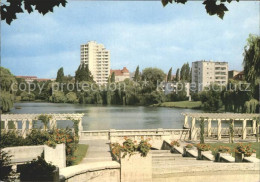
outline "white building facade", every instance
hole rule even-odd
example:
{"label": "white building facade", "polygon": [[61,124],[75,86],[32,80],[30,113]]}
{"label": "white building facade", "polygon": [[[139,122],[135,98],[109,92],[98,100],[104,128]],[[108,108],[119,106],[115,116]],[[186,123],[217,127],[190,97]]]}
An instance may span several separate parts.
{"label": "white building facade", "polygon": [[212,83],[218,84],[221,85],[227,85],[228,81],[228,64],[227,62],[223,62],[203,61],[197,61],[192,63],[192,82],[191,89],[195,89],[197,91],[202,91],[204,87],[208,86]]}
{"label": "white building facade", "polygon": [[81,45],[81,64],[89,65],[88,66],[90,71],[93,76],[95,82],[98,84],[103,85],[101,84],[106,84],[108,80],[110,72],[110,51],[105,48],[103,44],[98,44],[98,43],[94,41],[90,41],[86,44]]}

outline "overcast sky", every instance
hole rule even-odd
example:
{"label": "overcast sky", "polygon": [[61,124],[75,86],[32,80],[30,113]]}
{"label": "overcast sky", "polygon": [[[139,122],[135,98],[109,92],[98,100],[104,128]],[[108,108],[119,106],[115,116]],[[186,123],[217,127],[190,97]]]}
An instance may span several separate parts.
{"label": "overcast sky", "polygon": [[89,41],[94,40],[105,45],[105,47],[111,51],[111,69],[120,69],[125,66],[133,72],[138,64],[141,70],[146,67],[158,67],[168,72],[169,68],[173,66],[173,73],[186,62],[191,62],[199,60],[225,61],[229,63],[229,69],[242,70],[243,50],[247,38],[250,33],[259,34],[259,2],[233,2],[227,6],[230,11],[225,14],[224,21],[216,16],[209,16],[206,11],[201,1],[193,2],[189,2],[184,5],[179,4],[167,5],[164,9],[159,1],[140,2],[138,1],[131,2],[109,1],[95,2],[91,1],[70,1],[65,8],[61,7],[54,9],[54,13],[50,13],[43,16],[37,13],[28,14],[28,13],[19,14],[18,19],[12,22],[11,27],[2,21],[1,24],[1,65],[10,69],[13,74],[18,75],[34,75],[43,78],[55,78],[58,68],[64,67],[64,73],[74,75],[77,68],[80,62],[80,45]]}

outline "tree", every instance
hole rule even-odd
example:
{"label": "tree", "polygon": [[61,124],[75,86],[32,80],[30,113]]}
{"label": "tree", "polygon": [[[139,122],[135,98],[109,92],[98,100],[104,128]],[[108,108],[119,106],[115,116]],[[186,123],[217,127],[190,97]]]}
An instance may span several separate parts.
{"label": "tree", "polygon": [[50,120],[51,118],[52,120],[52,116],[43,114],[42,114],[38,116],[38,120],[42,120],[40,121],[42,122],[44,126],[44,130],[46,130],[49,122]]}
{"label": "tree", "polygon": [[183,65],[180,72],[180,80],[187,81],[189,81],[190,75],[190,70],[189,63],[187,63],[183,64]]}
{"label": "tree", "polygon": [[[212,15],[216,15],[220,18],[223,19],[224,16],[226,11],[228,11],[228,9],[225,5],[226,2],[230,3],[233,1],[231,0],[221,0],[221,3],[217,4],[217,0],[204,0],[202,4],[205,5],[205,8],[208,14],[212,16]],[[165,6],[169,3],[173,3],[172,2],[185,4],[188,0],[161,0],[163,5],[164,6]],[[236,0],[237,2],[240,0]]]}
{"label": "tree", "polygon": [[[53,8],[57,6],[59,7],[61,4],[64,8],[65,7],[67,2],[66,0],[33,0],[7,0],[8,4],[6,3],[1,3],[1,20],[3,20],[10,25],[13,20],[17,18],[16,14],[19,13],[24,13],[25,10],[29,13],[33,12],[34,10],[39,12],[39,13],[44,15],[49,12],[53,12]],[[205,5],[205,8],[208,14],[212,16],[212,15],[216,15],[222,19],[223,19],[225,12],[229,10],[228,9],[225,4],[226,2],[230,3],[235,0],[222,0],[221,1],[218,5],[216,0],[204,0],[202,4]],[[169,3],[173,3],[172,2],[185,4],[188,0],[161,0],[161,1],[164,7],[165,6]],[[236,0],[237,1],[237,2],[240,0]]]}
{"label": "tree", "polygon": [[179,67],[176,72],[175,82],[176,80],[178,82],[180,79]]}
{"label": "tree", "polygon": [[13,84],[13,86],[17,83],[15,78],[9,70],[3,67],[0,67],[0,92],[1,90],[0,99],[0,115],[2,112],[6,112],[8,111],[12,108],[14,103],[14,99],[15,93],[12,87]]}
{"label": "tree", "polygon": [[78,103],[78,101],[76,93],[72,92],[70,92],[66,94],[66,101],[69,103]]}
{"label": "tree", "polygon": [[250,34],[248,39],[247,40],[247,44],[244,48],[244,54],[243,52],[244,58],[243,62],[244,68],[245,80],[255,85],[260,76],[260,36]]}
{"label": "tree", "polygon": [[63,67],[61,67],[58,71],[57,73],[56,82],[59,82],[60,83],[64,81],[64,74]]}
{"label": "tree", "polygon": [[53,8],[56,6],[60,7],[58,6],[62,5],[64,8],[66,5],[67,1],[65,0],[7,0],[7,2],[5,3],[1,2],[1,20],[5,20],[7,24],[9,24],[10,25],[13,20],[16,19],[17,19],[16,14],[18,13],[22,13],[26,10],[29,13],[33,12],[34,10],[39,12],[40,14],[44,15],[49,12],[53,12]]}
{"label": "tree", "polygon": [[221,90],[220,86],[212,84],[208,87],[208,90],[205,90],[200,93],[200,98],[203,105],[202,105],[204,110],[211,112],[214,112],[219,111],[222,105],[221,98]]}
{"label": "tree", "polygon": [[115,82],[115,72],[113,72],[111,76],[111,81],[112,83]]}
{"label": "tree", "polygon": [[170,82],[171,81],[172,73],[172,67],[171,67],[168,73],[167,78],[167,82]]}
{"label": "tree", "polygon": [[149,82],[148,84],[151,84],[152,87],[157,86],[157,82],[158,83],[162,82],[165,78],[165,74],[161,69],[155,68],[145,68],[143,71],[142,75],[142,79]]}
{"label": "tree", "polygon": [[141,76],[140,73],[139,69],[139,65],[138,65],[135,71],[134,77],[133,80],[137,82],[140,81]]}
{"label": "tree", "polygon": [[93,77],[91,74],[91,72],[89,70],[88,65],[81,64],[78,68],[76,72],[75,73],[75,78],[76,82],[86,81],[90,82],[94,82]]}

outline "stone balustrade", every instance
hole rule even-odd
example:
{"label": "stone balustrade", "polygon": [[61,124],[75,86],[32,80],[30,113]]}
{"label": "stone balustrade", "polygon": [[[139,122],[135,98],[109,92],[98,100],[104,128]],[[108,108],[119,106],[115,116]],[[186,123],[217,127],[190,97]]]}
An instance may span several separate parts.
{"label": "stone balustrade", "polygon": [[101,130],[85,131],[81,131],[80,138],[82,140],[104,139],[105,139],[113,141],[111,142],[122,140],[126,137],[135,140],[140,140],[141,138],[145,139],[158,140],[176,139],[174,140],[188,140],[189,136],[189,129],[165,129],[159,128],[157,129],[149,129],[129,130],[117,130],[113,129],[109,130]]}

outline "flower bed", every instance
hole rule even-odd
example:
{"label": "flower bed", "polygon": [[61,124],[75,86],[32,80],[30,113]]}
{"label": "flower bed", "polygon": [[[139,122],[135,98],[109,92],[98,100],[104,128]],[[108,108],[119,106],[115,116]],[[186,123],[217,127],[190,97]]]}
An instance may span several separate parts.
{"label": "flower bed", "polygon": [[203,151],[209,151],[211,149],[210,145],[206,144],[197,144],[196,146],[198,150]]}
{"label": "flower bed", "polygon": [[170,145],[173,147],[174,146],[180,147],[180,142],[179,144],[178,140],[173,140]]}
{"label": "flower bed", "polygon": [[149,140],[143,140],[143,139],[138,143],[140,144],[136,144],[137,142],[127,138],[125,138],[125,140],[123,143],[123,145],[121,145],[118,143],[112,143],[111,146],[110,144],[112,153],[117,159],[117,161],[120,157],[121,152],[122,154],[122,158],[123,158],[127,155],[129,155],[129,157],[134,154],[139,152],[142,157],[146,157],[149,151],[150,151],[151,145],[149,142]]}

